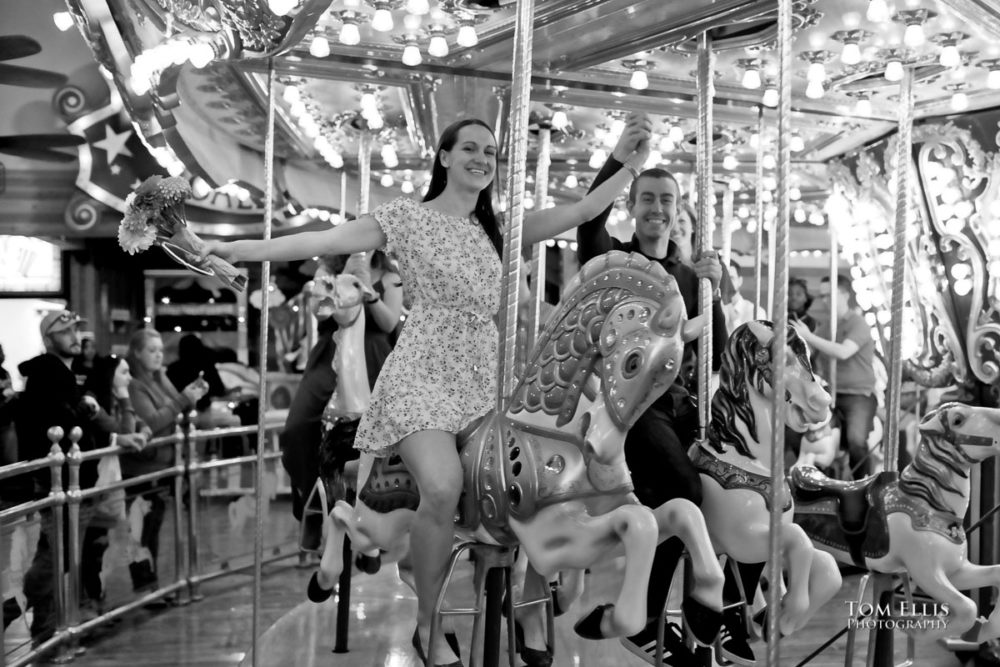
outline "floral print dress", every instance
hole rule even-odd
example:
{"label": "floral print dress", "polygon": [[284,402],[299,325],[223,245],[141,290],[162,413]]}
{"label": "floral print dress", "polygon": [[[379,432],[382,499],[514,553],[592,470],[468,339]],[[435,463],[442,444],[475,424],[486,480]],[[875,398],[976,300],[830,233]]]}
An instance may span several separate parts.
{"label": "floral print dress", "polygon": [[485,231],[473,217],[457,217],[441,213],[408,198],[399,198],[372,211],[387,240],[386,249],[398,262],[400,275],[412,305],[408,319],[374,386],[368,411],[361,417],[354,447],[381,456],[393,455],[400,440],[415,432],[432,429],[456,433],[495,406],[498,333],[494,318],[500,301],[501,262]]}

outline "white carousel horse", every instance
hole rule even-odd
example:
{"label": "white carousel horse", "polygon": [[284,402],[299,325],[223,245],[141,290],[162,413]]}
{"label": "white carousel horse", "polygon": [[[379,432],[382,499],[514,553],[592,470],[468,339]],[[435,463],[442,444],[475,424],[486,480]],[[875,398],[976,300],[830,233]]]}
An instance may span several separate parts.
{"label": "white carousel horse", "polygon": [[[624,457],[624,437],[636,418],[669,387],[678,373],[685,340],[694,340],[703,322],[688,321],[676,281],[659,266],[637,254],[611,252],[589,262],[568,286],[566,296],[541,335],[505,413],[491,413],[460,434],[459,443],[465,479],[457,526],[460,535],[483,543],[511,546],[520,544],[534,570],[547,578],[562,570],[580,570],[625,552],[625,577],[615,605],[602,605],[586,617],[584,626],[592,635],[611,636],[634,634],[645,625],[647,584],[655,546],[659,540],[678,534],[694,555],[695,599],[718,615],[721,609],[722,574],[711,548],[701,514],[693,504],[680,498],[652,511],[636,501]],[[331,512],[325,549],[315,584],[328,591],[340,573],[342,540],[346,532],[357,550],[381,549],[383,559],[398,559],[408,553],[408,531],[420,496],[398,456],[378,459],[363,454],[358,479],[365,482],[355,507],[339,501]]]}
{"label": "white carousel horse", "polygon": [[922,591],[942,605],[948,605],[947,623],[934,625],[921,635],[932,639],[969,632],[965,637],[978,644],[1000,636],[1000,605],[976,628],[978,610],[975,602],[959,591],[989,587],[1000,590],[1000,565],[977,565],[969,562],[963,521],[969,502],[970,486],[969,469],[986,459],[1000,454],[1000,409],[947,403],[926,414],[919,427],[922,439],[912,463],[899,474],[885,471],[851,483],[831,480],[812,467],[794,470],[791,482],[796,504],[795,520],[817,544],[841,562],[888,574],[906,572]]}
{"label": "white carousel horse", "polygon": [[[691,447],[690,455],[701,475],[703,499],[701,507],[715,550],[740,564],[758,564],[769,560],[769,525],[771,484],[772,348],[775,336],[771,322],[753,321],[736,328],[724,349],[718,392],[713,396],[708,442]],[[788,588],[782,600],[779,624],[782,634],[789,634],[803,627],[815,612],[841,588],[841,578],[834,558],[814,547],[804,531],[794,524],[791,500],[786,487],[780,552],[788,577]],[[798,432],[829,418],[831,398],[812,373],[807,347],[792,327],[788,328],[785,366],[787,426]],[[729,632],[737,633],[727,618]],[[753,590],[746,594],[752,600]]]}
{"label": "white carousel horse", "polygon": [[808,426],[801,439],[799,455],[793,467],[811,466],[818,468],[827,468],[832,465],[837,456],[840,443],[841,431],[839,427],[832,425],[832,420],[828,419],[824,423]]}

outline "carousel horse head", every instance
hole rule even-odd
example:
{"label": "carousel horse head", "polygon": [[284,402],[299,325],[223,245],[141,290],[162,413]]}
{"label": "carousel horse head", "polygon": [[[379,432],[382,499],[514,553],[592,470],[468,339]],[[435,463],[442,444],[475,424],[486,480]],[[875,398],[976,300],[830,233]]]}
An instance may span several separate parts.
{"label": "carousel horse head", "polygon": [[[709,443],[721,454],[727,444],[732,444],[740,455],[756,459],[750,445],[759,443],[757,419],[765,417],[757,412],[753,398],[760,399],[755,403],[769,407],[773,404],[772,371],[772,360],[775,337],[772,323],[765,321],[751,321],[740,326],[731,335],[724,350],[720,374],[720,386],[712,400],[712,421],[709,431]],[[803,433],[812,425],[821,423],[829,419],[831,398],[813,373],[806,344],[790,325],[787,330],[786,357],[784,362],[786,425],[796,432]],[[740,422],[745,425],[747,433],[753,442],[748,442],[737,426]]]}
{"label": "carousel horse head", "polygon": [[935,480],[939,486],[947,486],[945,482],[954,470],[970,468],[988,458],[1000,454],[1000,409],[950,402],[941,405],[925,415],[919,426],[921,437],[920,450],[914,460],[914,465],[920,462],[921,471]]}
{"label": "carousel horse head", "polygon": [[355,323],[363,310],[364,301],[376,295],[368,285],[369,270],[367,253],[356,253],[347,260],[343,272],[335,275],[330,273],[322,266],[318,269],[311,287],[313,312],[318,319],[325,319],[332,316],[341,327],[348,327]]}

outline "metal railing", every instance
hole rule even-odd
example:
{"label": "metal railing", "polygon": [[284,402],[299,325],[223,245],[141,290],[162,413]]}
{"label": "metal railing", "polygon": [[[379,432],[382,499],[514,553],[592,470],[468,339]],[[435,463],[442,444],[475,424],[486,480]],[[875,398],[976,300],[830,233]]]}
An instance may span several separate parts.
{"label": "metal railing", "polygon": [[[55,652],[53,662],[70,662],[79,652],[79,640],[89,632],[150,603],[175,595],[177,603],[182,605],[203,599],[198,587],[203,582],[250,568],[254,561],[235,566],[227,562],[212,571],[203,571],[199,561],[198,503],[203,471],[243,465],[256,465],[257,456],[250,455],[207,461],[199,461],[198,445],[213,440],[236,436],[256,438],[258,431],[257,425],[200,430],[192,429],[191,420],[181,415],[173,435],[151,439],[144,449],[173,447],[173,465],[148,473],[97,487],[80,488],[80,472],[82,464],[111,455],[129,454],[130,450],[117,445],[81,452],[78,443],[83,433],[77,426],[71,430],[69,451],[64,453],[60,445],[65,433],[61,427],[51,427],[46,435],[51,443],[49,454],[44,458],[0,467],[0,481],[48,469],[52,485],[47,496],[0,510],[0,529],[18,520],[40,514],[43,528],[48,524],[52,557],[53,597],[55,632],[51,637],[25,651],[15,650],[12,655],[0,650],[0,667],[20,667],[37,660],[40,655]],[[81,524],[81,509],[109,493],[151,483],[172,478],[175,577],[173,582],[160,584],[158,588],[85,621],[80,619],[81,563],[81,534],[87,527]],[[300,555],[297,543],[289,542],[273,549],[266,563]],[[266,425],[266,443],[283,429],[283,419]],[[273,461],[282,455],[275,449],[265,449],[264,461]],[[0,544],[0,559],[6,559],[7,549]],[[0,560],[0,570],[5,570],[8,564]]]}

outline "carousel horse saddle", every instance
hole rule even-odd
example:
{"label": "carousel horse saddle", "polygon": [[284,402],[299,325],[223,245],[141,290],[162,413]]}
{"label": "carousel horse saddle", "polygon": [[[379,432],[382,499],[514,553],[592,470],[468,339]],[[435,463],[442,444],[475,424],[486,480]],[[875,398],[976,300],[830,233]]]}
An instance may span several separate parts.
{"label": "carousel horse saddle", "polygon": [[359,495],[359,499],[368,507],[381,515],[400,509],[416,510],[419,503],[419,495],[416,484],[399,455],[393,455],[388,457],[375,459],[368,477]]}
{"label": "carousel horse saddle", "polygon": [[[819,541],[847,550],[856,564],[863,567],[865,556],[878,557],[888,552],[888,530],[882,491],[899,480],[896,472],[884,472],[856,481],[842,481],[828,478],[815,468],[806,466],[792,469],[790,484],[796,506],[796,523],[800,523],[812,537],[814,527],[802,524],[801,515],[818,516],[809,510],[809,506],[832,505],[830,513],[836,516],[838,529],[843,539],[837,539],[832,532]],[[873,512],[878,520],[872,521]]]}

